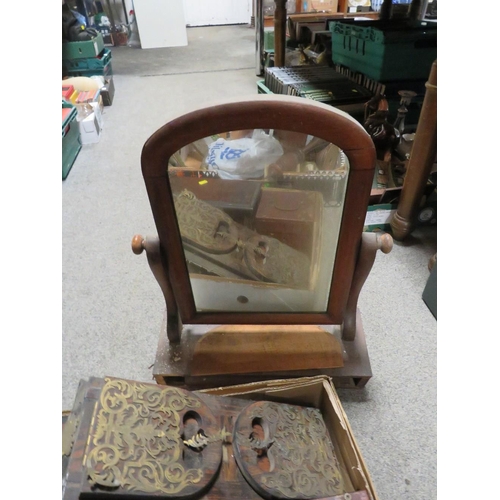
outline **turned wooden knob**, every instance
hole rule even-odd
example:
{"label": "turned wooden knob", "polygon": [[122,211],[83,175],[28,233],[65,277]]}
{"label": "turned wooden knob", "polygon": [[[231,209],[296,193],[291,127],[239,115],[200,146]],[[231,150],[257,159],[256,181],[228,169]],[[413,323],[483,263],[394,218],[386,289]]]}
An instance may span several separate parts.
{"label": "turned wooden knob", "polygon": [[381,235],[379,241],[379,247],[381,251],[385,254],[386,254],[390,253],[393,247],[393,239],[391,235],[387,233]]}
{"label": "turned wooden knob", "polygon": [[437,261],[437,253],[436,253],[429,259],[428,266],[428,270],[431,271],[432,271],[433,268]]}
{"label": "turned wooden knob", "polygon": [[134,254],[139,255],[143,252],[144,248],[143,244],[144,240],[144,238],[140,235],[135,235],[132,240],[132,250]]}

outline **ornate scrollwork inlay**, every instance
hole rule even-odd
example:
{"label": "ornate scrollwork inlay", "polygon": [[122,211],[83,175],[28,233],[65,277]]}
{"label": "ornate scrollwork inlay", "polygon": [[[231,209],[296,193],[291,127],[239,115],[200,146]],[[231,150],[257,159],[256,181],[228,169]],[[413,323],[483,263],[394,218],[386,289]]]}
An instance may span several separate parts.
{"label": "ornate scrollwork inlay", "polygon": [[293,286],[307,286],[309,277],[310,265],[310,261],[306,255],[282,243],[278,239],[257,235],[248,240],[245,245],[244,254],[246,264],[254,276],[258,279],[266,282],[277,283]]}
{"label": "ornate scrollwork inlay", "polygon": [[185,189],[175,197],[174,202],[181,235],[184,242],[210,254],[228,254],[235,251],[238,262],[243,260],[250,278],[261,281],[291,286],[307,287],[309,279],[311,263],[307,255],[281,242],[275,238],[260,235],[254,231],[249,232],[245,239],[241,239],[236,224],[226,213],[204,201],[197,199],[193,193]]}
{"label": "ornate scrollwork inlay", "polygon": [[197,199],[194,194],[187,190],[183,190],[175,199],[175,207],[180,230],[182,238],[191,244],[207,252],[217,254],[223,254],[231,252],[236,248],[238,240],[237,230],[232,219],[222,211],[201,200]]}
{"label": "ornate scrollwork inlay", "polygon": [[186,469],[181,461],[183,446],[181,434],[181,412],[187,409],[195,409],[201,407],[201,401],[175,388],[148,385],[107,378],[101,394],[87,448],[86,466],[90,484],[108,488],[122,487],[129,491],[152,492],[162,492],[168,494],[177,494],[190,485],[199,483],[203,476],[203,469]]}
{"label": "ornate scrollwork inlay", "polygon": [[209,443],[213,443],[219,441],[225,444],[231,442],[231,434],[229,433],[223,428],[222,430],[211,436],[207,436],[203,431],[199,431],[193,436],[189,439],[183,441],[184,445],[188,446],[190,448],[198,451],[204,449]]}
{"label": "ornate scrollwork inlay", "polygon": [[[235,456],[246,477],[270,494],[277,498],[307,498],[330,497],[345,493],[344,483],[332,443],[320,412],[318,409],[266,402],[259,404],[252,404],[239,416],[235,438],[237,452]],[[257,439],[252,432],[247,432],[252,428],[250,422],[260,421],[265,429],[264,439]],[[265,454],[269,462],[268,470],[261,471],[256,466],[257,462]]]}

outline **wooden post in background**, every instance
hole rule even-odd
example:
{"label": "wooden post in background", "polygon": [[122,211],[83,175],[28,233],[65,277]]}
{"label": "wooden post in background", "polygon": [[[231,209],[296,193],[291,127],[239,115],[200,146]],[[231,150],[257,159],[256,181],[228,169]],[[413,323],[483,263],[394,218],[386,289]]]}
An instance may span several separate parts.
{"label": "wooden post in background", "polygon": [[286,0],[275,0],[276,7],[274,15],[274,65],[277,67],[285,67],[286,34]]}
{"label": "wooden post in background", "polygon": [[402,242],[411,232],[415,217],[436,156],[437,148],[437,60],[432,65],[426,87],[426,91],[419,119],[412,149],[397,210],[390,223],[394,239]]}
{"label": "wooden post in background", "polygon": [[254,17],[255,21],[256,43],[256,75],[259,76],[263,74],[264,70],[264,27],[263,4],[263,0],[254,0]]}

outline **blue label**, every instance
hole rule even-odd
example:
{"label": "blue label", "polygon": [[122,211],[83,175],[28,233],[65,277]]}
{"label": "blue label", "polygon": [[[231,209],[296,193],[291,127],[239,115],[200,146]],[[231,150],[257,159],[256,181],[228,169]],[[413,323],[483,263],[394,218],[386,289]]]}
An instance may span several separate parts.
{"label": "blue label", "polygon": [[240,158],[243,153],[249,150],[247,149],[233,149],[229,147],[225,147],[227,148],[221,153],[220,157],[221,159],[232,160],[236,158]]}

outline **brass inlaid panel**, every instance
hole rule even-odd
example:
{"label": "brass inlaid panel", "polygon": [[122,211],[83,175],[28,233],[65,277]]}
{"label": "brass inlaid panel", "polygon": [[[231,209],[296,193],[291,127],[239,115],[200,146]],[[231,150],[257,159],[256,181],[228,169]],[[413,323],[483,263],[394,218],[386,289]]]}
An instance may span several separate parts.
{"label": "brass inlaid panel", "polygon": [[207,252],[215,254],[221,254],[228,253],[235,249],[237,245],[238,237],[237,230],[232,219],[222,211],[199,199],[191,192],[184,190],[175,199],[175,206],[180,230],[182,238],[187,242]]}
{"label": "brass inlaid panel", "polygon": [[338,495],[346,493],[339,465],[332,443],[319,409],[267,402],[259,402],[250,405],[241,412],[235,426],[233,441],[236,461],[246,479],[255,490],[266,498],[277,499],[308,499]]}
{"label": "brass inlaid panel", "polygon": [[91,490],[119,491],[141,495],[148,493],[154,496],[182,498],[195,495],[211,483],[221,463],[223,434],[217,425],[215,417],[210,410],[199,398],[188,392],[177,388],[151,385],[117,379],[106,378],[94,415],[84,460]]}
{"label": "brass inlaid panel", "polygon": [[308,285],[310,268],[310,262],[306,255],[282,243],[275,238],[256,235],[249,239],[245,246],[244,254],[246,264],[254,276],[258,279],[267,282],[284,284],[285,285],[306,287]]}
{"label": "brass inlaid panel", "polygon": [[294,249],[275,238],[260,235],[256,232],[248,229],[240,230],[241,226],[236,223],[223,211],[203,201],[196,198],[192,192],[185,190],[175,197],[175,207],[182,239],[187,248],[191,247],[213,255],[218,255],[220,262],[236,273],[242,273],[248,279],[297,287],[307,287],[310,276],[311,261],[305,254]]}

